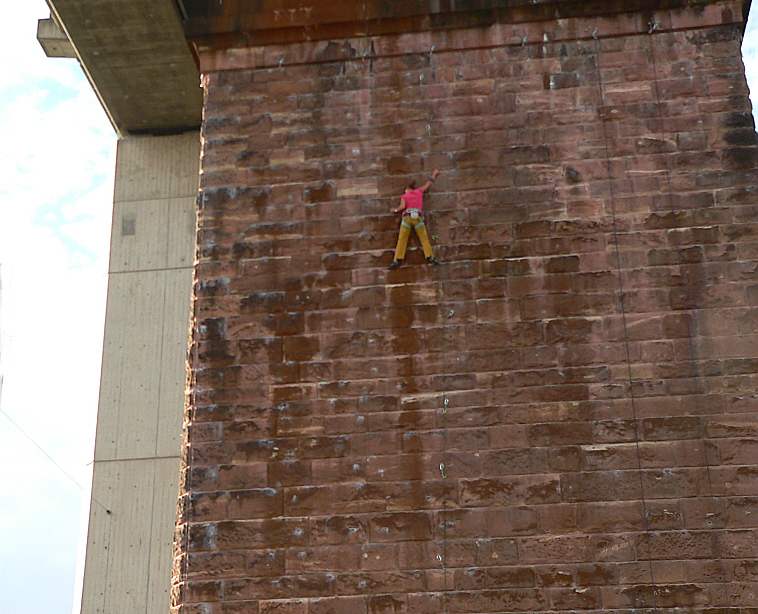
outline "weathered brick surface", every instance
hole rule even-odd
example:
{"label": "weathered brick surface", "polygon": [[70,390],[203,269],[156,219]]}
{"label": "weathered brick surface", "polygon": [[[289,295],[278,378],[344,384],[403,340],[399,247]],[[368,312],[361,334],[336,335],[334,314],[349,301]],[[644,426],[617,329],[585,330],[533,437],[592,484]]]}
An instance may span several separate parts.
{"label": "weathered brick surface", "polygon": [[[201,53],[205,98],[190,394],[175,589],[177,611],[187,614],[298,614],[559,611],[753,611],[757,604],[758,428],[755,418],[758,383],[758,209],[756,139],[740,55],[741,3],[716,2],[700,8],[606,18],[529,22],[438,32]],[[441,268],[426,267],[414,242],[406,266],[388,272],[399,221],[389,213],[409,177],[420,179],[436,167],[442,172],[426,202]]]}

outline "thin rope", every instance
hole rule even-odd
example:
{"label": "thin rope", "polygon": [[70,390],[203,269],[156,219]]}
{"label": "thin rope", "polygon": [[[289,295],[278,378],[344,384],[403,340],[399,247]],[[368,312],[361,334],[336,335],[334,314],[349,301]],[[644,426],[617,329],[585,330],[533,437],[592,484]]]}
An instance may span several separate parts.
{"label": "thin rope", "polygon": [[443,576],[443,612],[449,613],[448,593],[449,589],[448,582],[448,567],[447,563],[448,547],[448,507],[447,503],[448,493],[448,453],[447,410],[449,401],[448,396],[447,326],[445,322],[453,315],[453,311],[446,315],[444,288],[445,279],[442,270],[443,265],[438,265],[437,280],[439,288],[439,311],[441,319],[441,330],[442,338],[441,342],[442,364],[442,406],[438,411],[439,423],[442,428],[442,460],[439,468],[443,481],[442,504],[442,554],[439,560],[442,566]]}
{"label": "thin rope", "polygon": [[[62,467],[47,451],[22,429],[20,425],[14,421],[8,413],[1,408],[0,411],[23,436],[33,445],[62,473],[78,488],[84,492],[85,488]],[[113,514],[111,510],[107,508],[94,497],[90,494],[90,501],[93,502],[104,510],[109,515]]]}
{"label": "thin rope", "polygon": [[447,563],[448,553],[448,436],[447,428],[448,386],[447,337],[447,326],[445,322],[453,314],[445,315],[444,275],[441,269],[445,265],[440,265],[436,275],[439,288],[439,299],[438,304],[441,321],[442,387],[442,406],[438,411],[438,425],[442,427],[442,458],[439,468],[443,480],[442,499],[442,554],[438,559],[441,564],[443,573],[443,611],[447,614],[449,610],[448,597],[448,567]]}
{"label": "thin rope", "polygon": [[[721,548],[721,541],[719,537],[719,532],[723,527],[719,527],[719,518],[718,507],[714,493],[711,467],[708,457],[707,441],[701,395],[706,393],[702,388],[701,378],[698,373],[694,340],[694,310],[685,309],[685,318],[688,332],[689,360],[691,371],[691,375],[697,386],[695,394],[701,441],[713,513],[713,527],[709,530],[714,532],[721,575],[727,612],[731,611],[727,578]],[[654,33],[658,28],[658,23],[650,22],[649,26],[650,50],[654,81],[661,142],[665,144],[666,138],[657,70]],[[671,173],[668,154],[663,147],[663,156],[668,194],[669,208],[671,212],[675,212],[671,179]],[[681,248],[675,236],[673,238],[679,263],[678,266],[683,280],[684,276],[681,268],[684,263]]]}
{"label": "thin rope", "polygon": [[[436,275],[436,282],[439,288],[438,308],[441,320],[442,390],[442,406],[438,410],[438,424],[442,432],[442,453],[439,468],[440,474],[443,480],[442,499],[442,543],[441,554],[436,557],[443,571],[443,581],[442,610],[445,614],[449,614],[449,600],[448,567],[447,563],[448,555],[448,455],[447,410],[449,401],[448,394],[447,328],[446,321],[454,314],[452,310],[446,315],[444,287],[443,265],[429,265],[437,268]],[[432,232],[432,225],[433,217],[428,209],[425,211],[427,234],[431,243],[437,235]],[[435,47],[433,44],[429,52],[429,66],[432,82],[436,80],[436,71],[434,67],[434,53]],[[428,105],[428,122],[426,126],[427,138],[431,141],[432,135],[432,103]],[[420,78],[420,88],[425,90],[426,86],[422,71]]]}
{"label": "thin rope", "polygon": [[[619,235],[615,205],[615,201],[610,159],[610,146],[606,119],[601,119],[603,129],[609,199],[615,247],[616,264],[619,292],[619,306],[623,324],[630,402],[634,427],[638,474],[642,507],[642,517],[644,534],[648,536],[647,558],[653,597],[653,609],[659,609],[656,585],[649,539],[650,534],[647,516],[647,511],[640,448],[639,422],[637,417],[633,378],[631,366],[631,354],[623,284],[619,242]],[[602,76],[600,66],[600,43],[595,30],[591,35],[595,42],[596,68],[601,108],[605,108],[605,103]]]}

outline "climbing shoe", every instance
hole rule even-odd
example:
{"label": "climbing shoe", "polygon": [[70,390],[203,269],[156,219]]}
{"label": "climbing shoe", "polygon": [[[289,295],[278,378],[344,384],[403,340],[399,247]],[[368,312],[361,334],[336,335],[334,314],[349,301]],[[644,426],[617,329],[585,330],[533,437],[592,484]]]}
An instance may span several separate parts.
{"label": "climbing shoe", "polygon": [[428,264],[439,265],[440,265],[440,262],[433,256],[429,256],[427,259]]}
{"label": "climbing shoe", "polygon": [[394,260],[389,266],[388,268],[390,269],[394,269],[399,267],[401,265],[402,261],[400,260]]}

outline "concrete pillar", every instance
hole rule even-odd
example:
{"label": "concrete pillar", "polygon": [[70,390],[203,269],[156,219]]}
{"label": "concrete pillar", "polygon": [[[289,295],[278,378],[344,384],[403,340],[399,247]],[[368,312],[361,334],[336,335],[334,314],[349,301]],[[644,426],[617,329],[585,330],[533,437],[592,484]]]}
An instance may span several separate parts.
{"label": "concrete pillar", "polygon": [[195,229],[195,203],[198,184],[199,137],[196,131],[176,136],[124,138],[118,144],[106,321],[91,504],[81,610],[83,614],[127,612],[131,614],[164,614],[169,606],[171,552],[177,495],[185,376],[185,365]]}

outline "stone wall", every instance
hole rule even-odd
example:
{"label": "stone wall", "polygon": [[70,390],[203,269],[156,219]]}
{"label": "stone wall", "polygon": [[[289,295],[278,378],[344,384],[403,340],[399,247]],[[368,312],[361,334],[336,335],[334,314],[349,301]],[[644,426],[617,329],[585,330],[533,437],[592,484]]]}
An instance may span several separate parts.
{"label": "stone wall", "polygon": [[[351,614],[608,610],[755,611],[758,492],[756,407],[758,392],[758,207],[755,133],[740,54],[742,3],[713,2],[693,8],[597,17],[494,23],[489,26],[272,46],[199,51],[205,95],[190,391],[186,423],[184,490],[176,540],[174,608],[183,614]],[[415,240],[404,267],[388,272],[400,220],[390,213],[409,178],[421,183],[435,167],[441,172],[425,203],[440,268],[425,265]]]}

